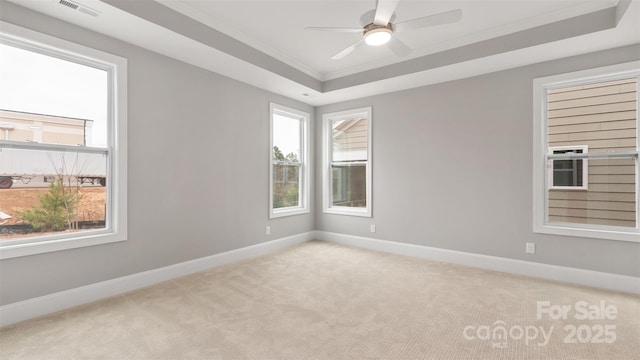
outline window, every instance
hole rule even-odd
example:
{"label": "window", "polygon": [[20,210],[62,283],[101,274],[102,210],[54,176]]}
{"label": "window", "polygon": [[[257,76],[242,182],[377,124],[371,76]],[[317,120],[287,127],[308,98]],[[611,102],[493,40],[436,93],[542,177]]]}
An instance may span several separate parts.
{"label": "window", "polygon": [[0,258],[7,258],[126,240],[126,59],[6,23],[1,21],[0,51]]}
{"label": "window", "polygon": [[270,126],[271,132],[270,144],[270,218],[300,214],[309,212],[309,171],[308,130],[309,114],[293,109],[270,103]]}
{"label": "window", "polygon": [[[584,159],[568,159],[566,160],[550,160],[552,171],[549,171],[550,178],[549,183],[550,189],[579,190],[588,190],[588,160]],[[584,145],[582,146],[569,146],[549,147],[549,154],[583,154],[588,152],[588,146]]]}
{"label": "window", "polygon": [[640,61],[544,78],[534,80],[534,232],[640,242],[638,186],[638,78],[640,74]]}
{"label": "window", "polygon": [[371,197],[371,107],[323,115],[323,140],[324,145],[323,162],[324,195],[323,204],[324,212],[329,213],[371,217],[372,210]]}

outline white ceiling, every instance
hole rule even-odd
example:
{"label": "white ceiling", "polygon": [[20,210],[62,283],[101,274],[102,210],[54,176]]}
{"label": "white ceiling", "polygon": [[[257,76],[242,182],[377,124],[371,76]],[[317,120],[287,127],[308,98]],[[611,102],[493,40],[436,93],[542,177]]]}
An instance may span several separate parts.
{"label": "white ceiling", "polygon": [[[198,20],[322,80],[330,79],[405,60],[396,57],[385,47],[365,47],[338,61],[329,59],[333,55],[361,38],[361,33],[334,33],[305,30],[305,27],[360,27],[359,20],[364,13],[376,8],[376,0],[326,1],[299,0],[295,1],[250,1],[156,0],[161,3],[183,14]],[[598,10],[615,5],[615,0],[586,1],[572,0],[561,1],[537,0],[488,1],[484,0],[451,1],[414,0],[399,0],[396,10],[396,22],[462,8],[463,16],[461,22],[401,33],[396,35],[414,51],[408,58],[413,58],[548,23]]]}
{"label": "white ceiling", "polygon": [[[457,23],[396,34],[414,50],[407,58],[398,58],[384,47],[363,47],[340,61],[330,60],[330,56],[359,39],[359,33],[314,32],[303,29],[308,26],[359,27],[359,19],[362,14],[375,8],[376,0],[289,0],[281,1],[259,0],[134,0],[72,0],[100,12],[100,16],[92,17],[59,5],[57,0],[9,0],[23,6],[193,64],[259,87],[314,105],[319,105],[460,78],[523,65],[627,45],[640,43],[640,1],[616,0],[580,1],[576,0],[551,1],[547,0],[452,1],[400,0],[396,9],[396,22],[462,8],[462,20]],[[610,16],[617,13],[620,21]]]}

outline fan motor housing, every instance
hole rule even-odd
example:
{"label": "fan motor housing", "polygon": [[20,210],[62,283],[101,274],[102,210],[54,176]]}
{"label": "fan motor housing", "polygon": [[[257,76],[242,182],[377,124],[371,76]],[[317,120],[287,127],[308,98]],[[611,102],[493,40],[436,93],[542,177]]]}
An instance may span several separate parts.
{"label": "fan motor housing", "polygon": [[[360,24],[363,28],[370,24],[374,22],[375,15],[376,11],[376,9],[375,9],[368,11],[361,16],[359,20]],[[396,17],[395,13],[394,13],[389,20],[389,24],[394,22]]]}
{"label": "fan motor housing", "polygon": [[391,23],[389,23],[386,25],[378,25],[371,23],[364,27],[363,35],[368,33],[377,29],[387,29],[393,32],[393,27]]}

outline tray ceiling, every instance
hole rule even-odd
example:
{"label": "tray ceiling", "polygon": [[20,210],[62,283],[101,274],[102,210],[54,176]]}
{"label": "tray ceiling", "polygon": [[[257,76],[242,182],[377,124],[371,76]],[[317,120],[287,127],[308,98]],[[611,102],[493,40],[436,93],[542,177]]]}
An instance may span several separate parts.
{"label": "tray ceiling", "polygon": [[259,87],[314,105],[319,105],[470,76],[513,67],[632,44],[640,43],[640,7],[637,1],[579,1],[575,0],[557,1],[535,0],[489,1],[482,0],[450,1],[399,0],[395,13],[397,22],[456,9],[463,10],[460,22],[394,34],[413,50],[407,57],[397,57],[385,47],[361,47],[342,60],[331,60],[330,56],[361,38],[361,34],[308,31],[304,27],[360,27],[359,17],[376,7],[376,0],[335,1],[293,0],[283,1],[153,0],[72,0],[98,13],[95,17],[60,5],[58,0],[9,0],[17,4],[193,64]]}

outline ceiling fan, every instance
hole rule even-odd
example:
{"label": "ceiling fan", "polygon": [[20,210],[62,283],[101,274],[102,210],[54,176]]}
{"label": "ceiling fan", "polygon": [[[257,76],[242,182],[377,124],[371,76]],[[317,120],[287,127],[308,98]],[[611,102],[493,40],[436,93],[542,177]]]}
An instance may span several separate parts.
{"label": "ceiling fan", "polygon": [[332,60],[338,60],[343,58],[358,48],[366,44],[372,46],[380,46],[388,43],[389,49],[399,57],[404,57],[410,53],[411,49],[394,35],[400,32],[434,26],[458,22],[461,19],[462,11],[459,9],[404,21],[395,23],[395,16],[394,12],[399,0],[377,0],[377,4],[376,9],[369,11],[361,16],[360,21],[362,28],[340,27],[307,27],[306,30],[312,30],[336,32],[358,32],[362,33],[362,38],[355,43],[342,50],[331,57]]}

